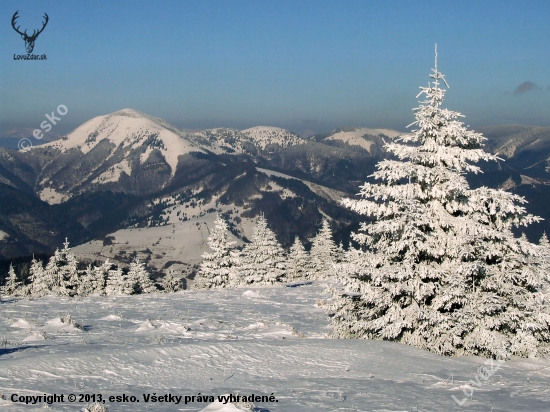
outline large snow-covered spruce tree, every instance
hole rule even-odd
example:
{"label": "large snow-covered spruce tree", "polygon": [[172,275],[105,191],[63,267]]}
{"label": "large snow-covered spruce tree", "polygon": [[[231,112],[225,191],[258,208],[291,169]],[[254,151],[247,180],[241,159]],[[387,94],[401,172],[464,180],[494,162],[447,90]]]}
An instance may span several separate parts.
{"label": "large snow-covered spruce tree", "polygon": [[467,129],[459,119],[463,115],[441,107],[445,91],[440,85],[440,80],[448,86],[436,64],[430,77],[435,80],[420,90],[426,97],[415,111],[416,129],[410,134],[387,144],[386,149],[397,159],[381,161],[372,177],[379,182],[363,184],[358,199],[344,199],[343,204],[361,214],[374,217],[373,222],[363,224],[352,239],[360,245],[361,252],[346,260],[344,290],[334,286],[332,302],[326,308],[332,316],[333,337],[385,339],[416,346],[439,354],[450,355],[469,354],[494,357],[509,355],[534,356],[547,351],[550,340],[548,302],[543,285],[545,281],[539,247],[530,243],[524,238],[515,238],[511,231],[512,226],[526,225],[541,219],[526,213],[523,198],[507,192],[484,187],[471,189],[463,174],[481,172],[475,163],[481,160],[496,160],[495,156],[482,150],[483,135]]}
{"label": "large snow-covered spruce tree", "polygon": [[236,242],[228,241],[229,227],[225,220],[219,214],[215,221],[215,225],[208,239],[208,245],[212,251],[212,253],[205,252],[202,256],[203,260],[200,266],[199,271],[195,285],[196,288],[200,288],[227,287],[231,282],[235,276],[236,265],[238,260],[238,253],[233,249]]}

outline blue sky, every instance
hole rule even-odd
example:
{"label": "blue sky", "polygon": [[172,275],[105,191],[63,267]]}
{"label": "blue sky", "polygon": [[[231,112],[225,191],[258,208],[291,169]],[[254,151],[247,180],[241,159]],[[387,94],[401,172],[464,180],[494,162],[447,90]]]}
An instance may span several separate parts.
{"label": "blue sky", "polygon": [[[434,57],[434,42],[439,44],[439,67],[451,85],[444,106],[465,114],[465,123],[475,126],[509,123],[550,125],[550,1],[375,1],[228,0],[174,1],[20,1],[4,0],[0,20],[0,130],[15,126],[35,128],[61,103],[70,109],[53,131],[64,133],[95,116],[129,107],[165,119],[181,128],[279,126],[298,132],[326,132],[338,127],[385,127],[402,130],[414,120],[412,109],[417,103],[418,86],[427,84]],[[37,40],[33,54],[47,54],[47,61],[14,61],[13,54],[25,54],[24,42],[11,26],[11,16],[19,9],[18,25],[31,31],[40,27],[44,11],[51,19]]]}

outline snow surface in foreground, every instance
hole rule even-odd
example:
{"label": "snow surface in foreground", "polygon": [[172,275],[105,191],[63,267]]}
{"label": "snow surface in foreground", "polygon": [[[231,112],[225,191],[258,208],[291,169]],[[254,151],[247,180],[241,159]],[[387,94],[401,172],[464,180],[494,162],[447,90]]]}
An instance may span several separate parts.
{"label": "snow surface in foreground", "polygon": [[[100,393],[105,397],[124,394],[137,396],[141,403],[108,403],[109,411],[168,411],[237,410],[232,404],[220,409],[207,403],[144,403],[143,394],[202,395],[214,396],[238,392],[243,395],[275,395],[277,403],[255,403],[256,411],[494,411],[550,411],[550,361],[515,359],[502,364],[494,363],[493,368],[499,368],[486,380],[478,372],[487,360],[479,358],[445,358],[404,345],[379,341],[326,339],[328,319],[316,302],[327,298],[319,284],[291,288],[273,287],[210,291],[185,291],[177,293],[118,297],[91,297],[80,299],[49,297],[33,300],[5,300],[0,305],[0,343],[3,338],[12,343],[0,347],[0,392],[7,400],[0,400],[0,411],[29,411],[43,409],[43,404],[26,406],[8,401],[13,393],[21,395]],[[78,411],[86,403],[66,403],[49,405],[53,411]],[[62,322],[67,312],[80,324],[80,328]],[[473,400],[465,399],[464,392],[473,394]],[[458,406],[453,397],[464,404]]]}

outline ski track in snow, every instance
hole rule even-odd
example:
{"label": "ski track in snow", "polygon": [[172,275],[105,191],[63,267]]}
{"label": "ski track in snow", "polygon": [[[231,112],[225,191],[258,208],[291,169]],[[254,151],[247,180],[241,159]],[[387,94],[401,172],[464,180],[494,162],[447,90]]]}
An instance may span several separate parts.
{"label": "ski track in snow", "polygon": [[[460,406],[452,399],[452,395],[462,402],[464,385],[474,378],[486,359],[472,357],[445,358],[404,345],[379,341],[326,339],[329,320],[316,302],[327,298],[321,284],[297,287],[266,287],[205,291],[186,291],[170,294],[72,299],[53,297],[30,300],[4,300],[0,305],[0,339],[5,338],[11,343],[0,349],[0,391],[8,400],[13,392],[22,395],[100,393],[105,397],[124,394],[138,396],[140,403],[108,403],[110,411],[201,411],[208,403],[171,404],[165,403],[144,403],[142,394],[205,395],[215,396],[231,393],[277,396],[278,403],[256,404],[256,411],[395,411],[492,411],[548,411],[550,407],[550,361],[543,359],[512,359],[474,390],[473,398]],[[32,411],[42,409],[43,405],[23,405],[0,399],[0,411]],[[77,411],[86,404],[65,402],[48,406],[52,411]],[[67,313],[83,327],[65,326],[60,320]],[[23,342],[28,336],[41,336],[46,338]]]}

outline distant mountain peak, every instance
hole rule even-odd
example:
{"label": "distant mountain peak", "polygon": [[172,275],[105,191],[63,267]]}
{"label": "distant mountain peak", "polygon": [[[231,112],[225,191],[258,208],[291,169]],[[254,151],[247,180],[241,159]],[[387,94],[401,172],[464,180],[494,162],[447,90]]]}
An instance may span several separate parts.
{"label": "distant mountain peak", "polygon": [[150,116],[133,109],[128,108],[93,118],[77,128],[63,139],[44,145],[59,149],[62,153],[72,149],[78,149],[85,154],[94,149],[100,142],[107,141],[116,148],[123,148],[136,149],[144,145],[148,146],[146,157],[154,149],[160,150],[174,173],[178,162],[178,156],[194,151],[203,152],[202,149],[186,138],[185,134],[162,120]]}
{"label": "distant mountain peak", "polygon": [[341,128],[334,130],[327,135],[324,135],[324,141],[331,141],[338,140],[353,146],[360,146],[372,154],[375,146],[382,147],[384,143],[382,137],[386,136],[392,139],[405,134],[396,130],[386,129],[376,129],[361,127],[356,127],[352,128]]}

